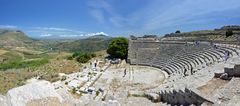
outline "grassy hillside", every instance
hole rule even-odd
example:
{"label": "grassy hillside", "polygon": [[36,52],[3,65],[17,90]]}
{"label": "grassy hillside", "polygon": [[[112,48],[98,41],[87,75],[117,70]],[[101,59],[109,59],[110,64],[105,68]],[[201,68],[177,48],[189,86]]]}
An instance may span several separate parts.
{"label": "grassy hillside", "polygon": [[35,40],[32,39],[25,35],[22,31],[16,30],[10,30],[0,29],[0,47],[4,47],[8,48],[15,47],[26,47],[34,45],[36,45]]}
{"label": "grassy hillside", "polygon": [[26,80],[31,78],[35,76],[39,76],[43,79],[50,81],[54,81],[58,80],[58,73],[70,73],[79,71],[82,66],[80,63],[75,60],[69,60],[66,58],[72,55],[72,51],[85,52],[89,52],[100,51],[97,53],[97,57],[101,56],[106,55],[106,52],[102,53],[107,47],[109,42],[110,42],[111,38],[103,35],[93,36],[85,39],[75,40],[35,40],[30,38],[20,31],[14,30],[0,30],[0,89],[0,93],[6,93],[10,89],[24,84]]}
{"label": "grassy hillside", "polygon": [[[12,65],[12,62],[15,62],[14,67],[12,67],[6,70],[2,71],[0,71],[0,94],[4,94],[10,89],[19,86],[23,85],[26,81],[27,80],[33,77],[40,76],[42,79],[47,80],[53,82],[57,80],[59,80],[58,73],[67,73],[67,74],[75,72],[79,72],[79,71],[83,64],[81,64],[75,60],[69,60],[66,58],[73,54],[72,53],[64,52],[59,52],[35,55],[28,57],[22,58],[22,54],[16,51],[10,51],[0,50],[0,52],[6,52],[0,56],[5,56],[12,57],[17,57],[18,59],[14,61],[12,61],[15,58],[11,58],[11,61],[9,60],[10,61],[5,61],[4,64],[11,63],[7,65]],[[99,57],[106,55],[106,51],[98,51],[100,52],[96,52],[98,60],[100,60]],[[22,67],[15,67],[15,65],[20,66],[24,65]],[[29,66],[25,67],[24,66],[28,65]],[[0,63],[0,67],[2,67],[1,65]],[[48,60],[47,61],[47,62],[44,61]],[[21,65],[18,64],[23,64]]]}
{"label": "grassy hillside", "polygon": [[57,45],[57,48],[61,50],[73,51],[88,52],[93,52],[97,51],[106,50],[108,45],[108,44],[112,38],[111,38],[107,36],[101,35],[97,35],[99,36],[94,36],[84,39],[77,40],[72,42],[64,42]]}
{"label": "grassy hillside", "polygon": [[[238,26],[237,26],[238,28],[233,27],[229,27],[226,29],[225,27],[219,28],[221,29],[209,30],[204,30],[188,32],[178,33],[174,33],[166,34],[163,38],[163,40],[177,40],[184,41],[201,40],[206,40],[220,42],[224,41],[225,42],[233,42],[233,43],[238,41],[240,34],[240,27]],[[226,36],[226,32],[229,31],[229,30],[233,32],[233,35],[232,35],[228,37]]]}

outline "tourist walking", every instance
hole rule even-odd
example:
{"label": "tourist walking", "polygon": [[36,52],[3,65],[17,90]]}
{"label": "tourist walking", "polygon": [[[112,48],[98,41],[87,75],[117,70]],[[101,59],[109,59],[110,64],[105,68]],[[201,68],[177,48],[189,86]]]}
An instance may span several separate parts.
{"label": "tourist walking", "polygon": [[225,63],[227,61],[230,55],[230,54],[227,50],[224,55]]}
{"label": "tourist walking", "polygon": [[92,62],[90,62],[90,68],[92,68]]}
{"label": "tourist walking", "polygon": [[126,75],[126,69],[124,69],[124,73],[123,77],[127,76]]}
{"label": "tourist walking", "polygon": [[95,69],[97,67],[97,63],[95,61],[94,65]]}

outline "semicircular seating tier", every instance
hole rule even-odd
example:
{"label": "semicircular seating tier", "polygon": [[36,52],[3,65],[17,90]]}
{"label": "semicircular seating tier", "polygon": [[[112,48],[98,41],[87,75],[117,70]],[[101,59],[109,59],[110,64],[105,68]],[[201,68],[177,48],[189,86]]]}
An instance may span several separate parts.
{"label": "semicircular seating tier", "polygon": [[143,65],[155,67],[159,68],[165,71],[169,74],[179,74],[183,76],[190,75],[199,70],[207,66],[216,62],[219,62],[224,61],[226,53],[229,53],[229,57],[238,54],[235,49],[229,47],[215,46],[207,42],[201,42],[196,44],[191,42],[185,43],[187,42],[153,42],[135,41],[131,41],[130,39],[129,44],[128,57],[128,61],[133,65]]}

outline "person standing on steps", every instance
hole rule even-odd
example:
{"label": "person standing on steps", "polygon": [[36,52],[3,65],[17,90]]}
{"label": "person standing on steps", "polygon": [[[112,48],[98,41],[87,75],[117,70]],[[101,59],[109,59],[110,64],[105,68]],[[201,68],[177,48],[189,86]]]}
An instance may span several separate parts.
{"label": "person standing on steps", "polygon": [[96,69],[97,64],[95,61],[94,66]]}
{"label": "person standing on steps", "polygon": [[192,76],[194,72],[193,71],[193,67],[191,67],[191,74]]}
{"label": "person standing on steps", "polygon": [[187,69],[185,67],[184,70],[184,77],[187,76],[186,72],[187,74]]}
{"label": "person standing on steps", "polygon": [[227,61],[230,55],[229,51],[225,51],[224,57],[225,59],[225,63]]}
{"label": "person standing on steps", "polygon": [[92,62],[90,62],[90,68],[92,68]]}
{"label": "person standing on steps", "polygon": [[126,75],[126,68],[124,69],[124,73],[123,77],[127,76]]}

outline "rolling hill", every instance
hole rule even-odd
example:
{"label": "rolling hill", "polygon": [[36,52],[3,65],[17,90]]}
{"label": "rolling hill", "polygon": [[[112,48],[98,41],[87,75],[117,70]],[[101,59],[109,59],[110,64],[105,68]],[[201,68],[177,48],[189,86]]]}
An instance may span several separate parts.
{"label": "rolling hill", "polygon": [[104,35],[99,35],[91,36],[87,38],[79,39],[75,40],[61,39],[54,39],[56,40],[50,39],[38,39],[40,40],[33,39],[29,37],[23,32],[19,30],[0,29],[0,48],[7,48],[14,49],[18,47],[22,47],[30,49],[39,50],[48,50],[69,51],[73,51],[92,52],[99,51],[107,49],[108,44],[112,38],[108,36]]}
{"label": "rolling hill", "polygon": [[57,47],[57,48],[61,50],[74,51],[91,52],[93,52],[107,49],[108,44],[112,38],[108,36],[102,35],[94,35],[96,36],[92,36],[84,39],[80,39],[75,41],[69,42],[63,42],[58,44]]}
{"label": "rolling hill", "polygon": [[[239,34],[240,36],[240,26],[236,25],[232,25],[234,26],[224,26],[218,29],[210,30],[202,30],[189,32],[177,33],[173,33],[167,34],[161,39],[164,40],[174,40],[187,41],[202,40],[206,41],[223,42],[229,42],[236,43],[240,39]],[[226,32],[228,31],[232,31],[233,34],[231,36],[227,37],[226,36]]]}
{"label": "rolling hill", "polygon": [[17,47],[28,47],[33,45],[37,45],[36,44],[35,40],[32,39],[25,35],[26,34],[19,30],[12,30],[4,29],[0,29],[0,47],[8,48]]}

